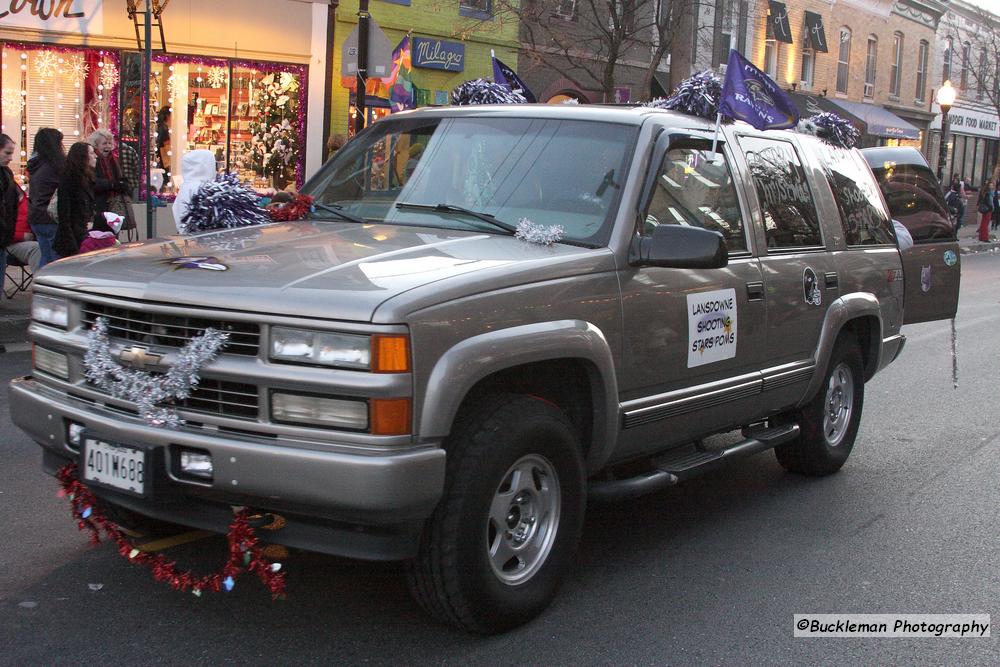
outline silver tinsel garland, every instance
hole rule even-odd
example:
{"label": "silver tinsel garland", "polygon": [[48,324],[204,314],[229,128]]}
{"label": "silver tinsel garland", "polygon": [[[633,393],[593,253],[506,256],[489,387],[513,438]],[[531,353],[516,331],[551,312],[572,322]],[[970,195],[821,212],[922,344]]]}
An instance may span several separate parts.
{"label": "silver tinsel garland", "polygon": [[527,103],[527,99],[522,95],[504,86],[485,79],[475,79],[463,83],[452,90],[451,97],[454,105],[508,104],[520,104]]}
{"label": "silver tinsel garland", "polygon": [[186,213],[181,220],[185,233],[190,234],[209,230],[228,229],[270,223],[271,219],[258,204],[258,196],[253,190],[241,184],[234,174],[221,174],[215,180],[204,183],[192,196]]}
{"label": "silver tinsel garland", "polygon": [[558,225],[546,226],[535,223],[526,218],[521,218],[516,228],[515,237],[526,242],[541,245],[549,246],[561,240],[564,234],[564,228]]}
{"label": "silver tinsel garland", "polygon": [[192,339],[178,351],[176,363],[164,374],[124,368],[111,355],[107,319],[99,316],[88,335],[88,348],[83,360],[85,377],[92,383],[115,398],[137,403],[141,418],[149,425],[165,428],[177,428],[184,423],[174,408],[160,404],[173,400],[188,398],[199,382],[199,370],[214,359],[228,340],[229,334],[209,328],[201,335]]}

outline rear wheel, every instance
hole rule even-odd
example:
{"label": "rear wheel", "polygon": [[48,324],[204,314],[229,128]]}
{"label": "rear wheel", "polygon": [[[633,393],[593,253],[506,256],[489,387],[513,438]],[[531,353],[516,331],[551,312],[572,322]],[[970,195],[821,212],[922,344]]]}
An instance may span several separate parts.
{"label": "rear wheel", "polygon": [[409,586],[416,600],[435,617],[474,632],[489,633],[500,632],[527,622],[544,610],[553,598],[562,574],[574,554],[581,530],[585,503],[585,475],[579,446],[571,423],[558,408],[533,398],[511,395],[492,395],[460,421],[448,443],[448,471],[445,492],[422,537],[418,555],[407,567]]}
{"label": "rear wheel", "polygon": [[842,335],[837,341],[830,359],[824,381],[816,395],[804,408],[789,416],[801,426],[801,433],[798,438],[775,448],[775,454],[780,464],[788,471],[809,475],[819,476],[831,474],[839,470],[847,460],[853,448],[861,417],[864,389],[863,361],[857,341],[851,336]]}

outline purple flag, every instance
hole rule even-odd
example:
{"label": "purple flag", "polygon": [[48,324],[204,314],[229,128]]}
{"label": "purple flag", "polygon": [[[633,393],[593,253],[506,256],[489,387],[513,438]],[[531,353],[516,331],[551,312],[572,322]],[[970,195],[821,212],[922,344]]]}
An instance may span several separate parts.
{"label": "purple flag", "polygon": [[747,122],[759,130],[774,129],[784,129],[794,127],[799,119],[799,113],[795,105],[774,81],[735,50],[731,50],[729,57],[719,110],[722,115]]}
{"label": "purple flag", "polygon": [[529,103],[533,103],[537,102],[535,97],[524,82],[517,75],[512,69],[493,55],[492,61],[494,76],[494,82],[507,87],[512,91],[520,93]]}

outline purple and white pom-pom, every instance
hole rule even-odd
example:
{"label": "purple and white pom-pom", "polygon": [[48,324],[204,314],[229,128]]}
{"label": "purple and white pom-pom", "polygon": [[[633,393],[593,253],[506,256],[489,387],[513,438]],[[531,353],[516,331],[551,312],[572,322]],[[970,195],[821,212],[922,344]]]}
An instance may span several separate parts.
{"label": "purple and white pom-pom", "polygon": [[461,105],[506,104],[522,104],[527,102],[526,97],[502,85],[481,78],[464,82],[451,91],[452,104]]}
{"label": "purple and white pom-pom", "polygon": [[860,137],[859,131],[846,119],[834,113],[826,112],[811,117],[800,122],[796,128],[796,131],[814,135],[826,143],[841,148],[851,149],[858,144]]}
{"label": "purple and white pom-pom", "polygon": [[521,218],[516,228],[515,237],[526,242],[541,245],[549,246],[561,240],[564,234],[564,228],[558,225],[546,226],[535,223],[526,218]]}
{"label": "purple and white pom-pom", "polygon": [[181,221],[186,233],[191,234],[209,230],[226,229],[270,223],[270,218],[263,209],[258,206],[258,197],[253,190],[241,184],[234,174],[221,174],[213,181],[206,182],[192,195],[188,209]]}
{"label": "purple and white pom-pom", "polygon": [[646,106],[671,110],[707,119],[714,120],[718,112],[722,91],[722,81],[717,75],[707,70],[695,74],[681,82],[669,98],[665,99],[659,98],[647,103]]}

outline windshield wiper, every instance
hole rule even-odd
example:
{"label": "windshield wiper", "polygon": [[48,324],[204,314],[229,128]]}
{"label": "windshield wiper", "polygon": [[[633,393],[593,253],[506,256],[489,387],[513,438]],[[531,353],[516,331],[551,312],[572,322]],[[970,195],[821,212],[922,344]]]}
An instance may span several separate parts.
{"label": "windshield wiper", "polygon": [[368,220],[362,217],[351,214],[344,211],[342,206],[326,204],[321,202],[313,202],[312,206],[334,214],[345,220],[362,224],[368,224]]}
{"label": "windshield wiper", "polygon": [[424,210],[446,213],[455,213],[468,215],[512,234],[516,233],[516,227],[510,224],[497,219],[493,215],[476,211],[452,204],[441,203],[434,205],[413,203],[409,202],[396,202],[395,207],[399,209]]}

